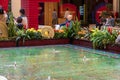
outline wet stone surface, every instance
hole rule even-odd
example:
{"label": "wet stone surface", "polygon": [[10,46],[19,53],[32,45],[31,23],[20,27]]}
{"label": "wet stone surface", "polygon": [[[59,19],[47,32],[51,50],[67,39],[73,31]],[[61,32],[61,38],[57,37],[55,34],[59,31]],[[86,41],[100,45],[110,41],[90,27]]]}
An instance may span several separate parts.
{"label": "wet stone surface", "polygon": [[95,50],[72,45],[54,45],[49,46],[33,47],[12,48],[8,48],[0,49],[0,75],[4,76],[9,80],[120,80],[120,55],[106,52],[100,51]]}

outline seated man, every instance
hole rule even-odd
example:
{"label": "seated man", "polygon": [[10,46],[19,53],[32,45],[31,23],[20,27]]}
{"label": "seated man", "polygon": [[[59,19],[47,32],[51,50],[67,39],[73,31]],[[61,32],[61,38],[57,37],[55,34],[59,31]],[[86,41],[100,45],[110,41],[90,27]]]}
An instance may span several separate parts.
{"label": "seated man", "polygon": [[68,15],[67,18],[67,19],[64,23],[60,24],[60,27],[64,26],[68,27],[72,27],[72,15]]}

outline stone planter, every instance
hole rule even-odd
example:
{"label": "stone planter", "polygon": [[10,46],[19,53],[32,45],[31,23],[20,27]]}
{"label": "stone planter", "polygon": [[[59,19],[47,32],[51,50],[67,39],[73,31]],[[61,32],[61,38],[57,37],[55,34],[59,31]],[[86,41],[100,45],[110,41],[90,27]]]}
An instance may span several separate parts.
{"label": "stone planter", "polygon": [[[88,40],[86,40],[78,39],[80,40],[76,39],[71,40],[69,39],[45,39],[41,40],[26,40],[24,44],[22,40],[19,41],[18,45],[19,47],[24,46],[37,46],[52,45],[58,45],[71,44],[85,47],[92,48],[93,48],[92,43],[92,42]],[[9,40],[11,41],[7,40],[9,41],[0,41],[0,48],[3,48],[16,47],[16,43],[15,40]],[[120,54],[120,46],[114,45],[108,45],[107,44],[106,49],[102,49],[102,50],[110,52],[114,52]]]}
{"label": "stone planter", "polygon": [[107,45],[106,50],[112,52],[119,53],[120,55],[120,46],[114,45]]}
{"label": "stone planter", "polygon": [[76,39],[74,39],[72,43],[74,45],[80,45],[80,46],[92,48],[92,42],[88,40]]}
{"label": "stone planter", "polygon": [[65,44],[70,44],[70,39],[45,39],[41,40],[27,40],[23,43],[22,39],[19,43],[19,46],[35,46],[48,45],[52,45]]}
{"label": "stone planter", "polygon": [[14,40],[13,41],[9,40],[11,41],[0,41],[0,48],[5,48],[12,47],[16,47],[16,44]]}

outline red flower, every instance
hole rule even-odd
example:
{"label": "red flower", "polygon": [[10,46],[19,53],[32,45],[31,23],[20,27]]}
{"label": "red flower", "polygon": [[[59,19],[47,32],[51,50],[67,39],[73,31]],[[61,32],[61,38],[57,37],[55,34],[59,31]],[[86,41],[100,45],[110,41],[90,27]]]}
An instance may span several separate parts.
{"label": "red flower", "polygon": [[108,27],[107,29],[110,34],[112,34],[112,27]]}
{"label": "red flower", "polygon": [[54,32],[59,32],[59,30],[54,29]]}
{"label": "red flower", "polygon": [[67,29],[70,25],[70,23],[68,21],[66,24]]}

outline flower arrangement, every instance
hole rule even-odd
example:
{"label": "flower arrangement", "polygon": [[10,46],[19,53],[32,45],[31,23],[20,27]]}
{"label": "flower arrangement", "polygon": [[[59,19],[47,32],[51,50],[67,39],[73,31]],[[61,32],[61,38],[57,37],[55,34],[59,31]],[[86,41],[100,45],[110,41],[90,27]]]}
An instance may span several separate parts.
{"label": "flower arrangement", "polygon": [[67,31],[66,31],[63,29],[59,30],[54,30],[55,34],[54,38],[57,39],[63,38],[67,38]]}
{"label": "flower arrangement", "polygon": [[78,32],[79,37],[80,39],[84,39],[84,37],[87,33],[87,31],[86,30],[82,30]]}
{"label": "flower arrangement", "polygon": [[7,26],[8,26],[8,37],[12,37],[16,36],[16,26],[14,22],[14,20],[13,13],[11,12],[9,12],[8,16],[9,14],[9,22]]}
{"label": "flower arrangement", "polygon": [[76,20],[72,23],[72,27],[70,31],[71,33],[71,37],[76,38],[74,39],[79,39],[79,34],[78,34],[80,30],[81,32],[82,27],[81,29],[81,23],[76,17]]}
{"label": "flower arrangement", "polygon": [[33,28],[28,29],[26,30],[26,34],[29,35],[31,39],[41,39],[42,37],[41,33],[41,29],[36,30]]}
{"label": "flower arrangement", "polygon": [[94,28],[96,29],[92,30],[92,32],[90,36],[90,39],[93,43],[93,48],[106,48],[106,45],[109,44],[114,44],[115,42],[116,37],[117,39],[118,33],[118,32],[114,30],[107,28],[102,29],[104,30],[98,30],[98,28]]}

